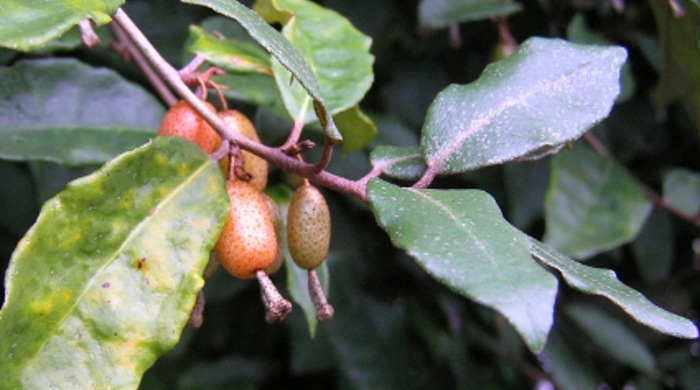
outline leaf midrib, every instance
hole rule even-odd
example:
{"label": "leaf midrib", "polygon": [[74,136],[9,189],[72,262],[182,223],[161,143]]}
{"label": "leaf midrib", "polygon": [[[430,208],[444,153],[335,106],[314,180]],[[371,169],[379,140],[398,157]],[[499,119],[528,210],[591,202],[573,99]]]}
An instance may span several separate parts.
{"label": "leaf midrib", "polygon": [[[436,200],[422,193],[418,190],[410,190],[416,193],[424,199],[434,204],[443,211],[447,213],[448,216],[460,226],[460,228],[470,236],[482,252],[487,254],[487,259],[496,269],[500,273],[502,269],[502,265],[497,259],[492,252],[487,250],[476,238],[475,234],[464,225],[451,210]],[[537,323],[536,319],[533,316],[532,310],[525,310],[528,317],[527,325],[528,323],[530,332],[537,328],[532,325]],[[509,291],[511,296],[515,296],[516,292],[513,283],[506,283],[505,286],[500,286],[499,288],[506,287]],[[490,302],[488,305],[499,311],[505,309],[494,302]],[[528,299],[523,302],[530,308],[533,308]],[[529,333],[528,337],[534,337],[537,332],[533,333]],[[475,297],[477,300],[481,301],[483,299]],[[518,326],[519,329],[524,330],[521,326]]]}
{"label": "leaf midrib", "polygon": [[[556,86],[573,75],[588,68],[593,62],[599,62],[602,58],[606,58],[610,55],[605,56],[591,60],[586,61],[574,69],[556,77],[549,82],[546,80],[537,84],[537,87],[531,89],[527,92],[515,98],[504,99],[501,104],[490,110],[484,115],[472,121],[467,128],[452,141],[447,143],[442,146],[437,153],[429,155],[427,160],[428,166],[441,172],[446,162],[454,153],[460,149],[466,139],[472,136],[482,129],[490,124],[507,110],[518,105],[523,103],[535,95],[548,92]],[[436,156],[430,160],[430,155]]]}

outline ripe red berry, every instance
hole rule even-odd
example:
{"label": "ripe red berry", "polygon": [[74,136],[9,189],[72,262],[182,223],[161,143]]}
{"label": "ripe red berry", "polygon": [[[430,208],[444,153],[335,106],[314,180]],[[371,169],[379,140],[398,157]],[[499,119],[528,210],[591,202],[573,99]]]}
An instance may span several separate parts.
{"label": "ripe red berry", "polygon": [[274,227],[270,212],[262,193],[247,182],[239,180],[232,180],[227,182],[227,190],[231,203],[231,209],[219,239],[215,247],[215,252],[221,264],[233,275],[240,278],[254,278],[256,270],[264,270],[271,266],[277,257],[277,241]]}
{"label": "ripe red berry", "polygon": [[[217,132],[185,101],[181,100],[169,109],[161,122],[158,133],[159,136],[179,136],[189,140],[197,145],[206,153],[212,153],[218,149],[221,143],[221,138]],[[207,102],[203,102],[211,111],[216,112],[215,107]]]}

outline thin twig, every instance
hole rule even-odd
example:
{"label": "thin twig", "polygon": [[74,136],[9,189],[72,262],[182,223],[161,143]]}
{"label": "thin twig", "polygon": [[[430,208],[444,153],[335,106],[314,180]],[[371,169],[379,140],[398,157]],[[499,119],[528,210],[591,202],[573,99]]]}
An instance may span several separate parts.
{"label": "thin twig", "polygon": [[593,149],[599,154],[604,157],[608,158],[612,158],[612,157],[609,151],[597,137],[590,132],[586,132],[583,137],[586,141],[591,147]]}
{"label": "thin twig", "polygon": [[272,148],[249,139],[239,134],[204,105],[182,81],[177,70],[167,63],[123,10],[119,8],[113,16],[114,21],[118,23],[131,38],[134,43],[151,63],[156,71],[175,92],[185,100],[225,139],[232,140],[242,148],[265,159],[282,170],[303,176],[318,184],[342,193],[356,197],[367,203],[366,187],[357,182],[324,171],[316,173],[313,165],[301,162],[285,154],[276,148]]}
{"label": "thin twig", "polygon": [[186,65],[183,68],[179,70],[180,75],[191,74],[196,73],[198,68],[206,62],[206,57],[201,54],[196,54],[194,58]]}
{"label": "thin twig", "polygon": [[[700,227],[700,215],[689,215],[667,202],[662,196],[648,186],[639,179],[630,173],[630,177],[634,179],[649,199],[655,206],[663,209],[690,223]],[[596,136],[589,132],[584,134],[584,138],[597,153],[607,158],[614,159],[609,151]]]}
{"label": "thin twig", "polygon": [[158,76],[144,56],[135,46],[128,35],[118,23],[110,23],[109,25],[111,30],[117,39],[118,45],[120,45],[122,50],[126,50],[128,54],[136,63],[147,78],[150,83],[167,106],[171,107],[177,102],[177,98],[164,82],[162,78]]}
{"label": "thin twig", "polygon": [[201,327],[203,320],[203,313],[205,306],[205,298],[203,290],[200,290],[197,295],[196,300],[187,323],[188,326],[195,329]]}
{"label": "thin twig", "polygon": [[218,161],[225,157],[229,154],[230,147],[230,143],[227,141],[223,141],[218,149],[214,152],[210,154],[210,160],[213,161]]}
{"label": "thin twig", "polygon": [[437,169],[433,166],[428,166],[422,177],[411,187],[413,188],[420,189],[427,188],[432,182],[435,178],[437,174]]}
{"label": "thin twig", "polygon": [[313,172],[317,173],[322,171],[327,168],[331,160],[333,152],[333,144],[326,138],[323,148],[322,155],[320,159],[314,166]]}
{"label": "thin twig", "polygon": [[94,48],[100,45],[100,38],[95,32],[91,24],[89,19],[84,19],[79,21],[78,25],[81,36],[81,39],[84,45],[89,48]]}
{"label": "thin twig", "polygon": [[304,121],[295,121],[291,131],[290,132],[288,137],[284,144],[279,148],[286,152],[286,151],[295,146],[298,142],[304,127]]}
{"label": "thin twig", "polygon": [[460,27],[458,23],[450,23],[449,26],[449,41],[451,46],[455,48],[459,48],[462,46],[462,42],[460,34]]}

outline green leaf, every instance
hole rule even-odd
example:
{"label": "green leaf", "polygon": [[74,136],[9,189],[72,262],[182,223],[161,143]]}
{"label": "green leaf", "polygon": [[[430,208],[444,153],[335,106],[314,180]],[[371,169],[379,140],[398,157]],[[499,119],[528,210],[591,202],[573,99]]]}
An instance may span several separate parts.
{"label": "green leaf", "polygon": [[468,85],[451,85],[440,93],[430,106],[423,129],[421,145],[429,167],[437,173],[452,174],[520,158],[532,158],[556,151],[564,144],[577,138],[596,123],[607,116],[619,91],[619,72],[627,54],[621,47],[605,47],[574,44],[556,39],[531,38],[522,44],[514,54],[505,59],[489,65],[478,80]]}
{"label": "green leaf", "polygon": [[81,20],[89,18],[98,26],[112,21],[110,15],[120,6],[124,4],[124,0],[106,0],[102,1],[82,0],[55,0],[48,2],[44,0],[4,0],[0,10],[0,17],[3,21],[0,25],[0,46],[16,50],[25,51],[40,47],[53,39],[58,38],[74,26]]}
{"label": "green leaf", "polygon": [[183,3],[195,4],[208,7],[221,14],[239,22],[260,45],[264,47],[283,67],[287,69],[313,99],[313,105],[317,110],[316,114],[323,126],[325,133],[333,142],[338,143],[342,142],[342,137],[337,129],[322,93],[315,75],[294,46],[277,31],[265,22],[260,15],[236,1],[218,0],[183,0]]}
{"label": "green leaf", "polygon": [[[585,16],[579,12],[572,19],[567,27],[566,35],[569,41],[576,43],[611,46],[613,43],[600,33],[590,30],[586,22]],[[629,61],[625,61],[621,69],[621,92],[617,99],[618,103],[624,102],[630,99],[634,94],[636,85]]]}
{"label": "green leaf", "polygon": [[646,283],[651,284],[658,283],[668,277],[671,272],[673,265],[676,239],[670,214],[665,210],[656,207],[649,216],[636,239],[631,246],[638,272]]}
{"label": "green leaf", "polygon": [[226,74],[224,75],[216,75],[211,79],[216,83],[227,88],[222,91],[226,98],[242,101],[255,105],[271,107],[280,106],[280,111],[284,114],[283,110],[274,79],[266,75],[257,74],[255,75],[244,75]]}
{"label": "green leaf", "polygon": [[586,355],[582,354],[579,345],[570,345],[579,341],[578,335],[568,335],[563,330],[558,317],[554,328],[553,328],[543,352],[539,357],[543,362],[543,366],[548,367],[547,371],[554,378],[558,388],[565,390],[595,389],[599,386],[600,379],[593,368],[594,364]]}
{"label": "green leaf", "polygon": [[700,53],[698,49],[698,27],[700,23],[700,5],[692,0],[677,0],[676,4],[680,5],[684,12],[684,17],[676,17],[668,2],[651,2],[650,5],[654,14],[664,57],[663,71],[653,94],[653,98],[658,106],[664,107],[676,100],[697,92],[700,82]]}
{"label": "green leaf", "polygon": [[378,146],[372,152],[370,156],[373,168],[378,170],[383,174],[395,178],[403,180],[417,180],[422,176],[426,169],[422,154],[419,147],[405,146]]}
{"label": "green leaf", "polygon": [[566,314],[593,340],[596,345],[622,363],[651,376],[656,374],[654,357],[644,343],[638,338],[620,321],[606,314],[593,306],[583,305],[571,305],[565,308]]}
{"label": "green leaf", "polygon": [[700,174],[695,172],[683,169],[672,169],[664,175],[663,186],[663,190],[664,200],[668,203],[673,206],[686,215],[692,217],[697,215],[700,211]]}
{"label": "green leaf", "polygon": [[543,349],[552,321],[553,307],[557,291],[557,280],[530,258],[529,245],[525,236],[506,222],[494,200],[487,193],[477,190],[426,190],[404,189],[374,178],[368,185],[368,197],[376,218],[396,246],[407,251],[425,270],[439,281],[465,296],[500,312],[511,322],[531,350],[536,351]]}
{"label": "green leaf", "polygon": [[333,115],[336,123],[345,141],[342,143],[342,149],[344,153],[349,153],[353,151],[361,149],[376,137],[378,131],[376,126],[372,120],[360,110],[359,105],[356,105],[348,109]]}
{"label": "green leaf", "polygon": [[[361,114],[357,105],[369,89],[373,81],[372,65],[375,59],[369,52],[371,39],[360,32],[344,17],[333,11],[306,0],[258,0],[254,7],[261,12],[268,22],[279,22],[284,24],[282,32],[289,41],[294,44],[313,70],[318,78],[321,91],[327,103],[327,108],[334,117],[343,137],[348,133],[357,137],[350,146],[343,146],[346,152],[361,148],[376,135],[376,128],[369,118]],[[272,61],[272,69],[286,109],[295,121],[307,124],[315,121],[314,106],[301,86],[290,81],[293,77],[278,61]],[[288,18],[288,14],[293,14],[294,18]]]}
{"label": "green leaf", "polygon": [[258,46],[248,42],[240,42],[224,38],[220,39],[198,26],[190,26],[190,37],[192,41],[188,49],[192,52],[202,55],[211,63],[221,68],[231,72],[243,74],[253,74],[257,73],[271,75],[270,62],[269,54]]}
{"label": "green leaf", "polygon": [[130,150],[144,143],[153,136],[164,113],[164,109],[156,99],[140,87],[127,81],[111,70],[94,68],[72,59],[57,59],[23,60],[10,68],[0,69],[0,157],[13,160],[44,160],[72,166],[102,163],[125,151]]}
{"label": "green leaf", "polygon": [[483,20],[487,20],[494,16],[502,15],[505,16],[521,11],[522,7],[519,3],[503,0],[421,0],[418,7],[418,17],[420,25],[435,28],[442,28],[454,23],[458,23]]}
{"label": "green leaf", "polygon": [[550,182],[545,201],[545,213],[546,231],[543,241],[565,254],[575,258],[583,259],[632,241],[639,232],[651,210],[651,204],[638,184],[624,169],[611,159],[599,155],[582,144],[578,144],[571,150],[560,153],[552,159]]}
{"label": "green leaf", "polygon": [[618,280],[614,271],[607,269],[601,269],[587,266],[569,258],[537,240],[530,238],[532,255],[546,265],[559,270],[568,285],[584,293],[597,295],[605,297],[620,307],[637,321],[657,331],[678,337],[687,338],[698,338],[698,328],[689,320],[667,311],[653,304],[639,292],[625,285]]}
{"label": "green leaf", "polygon": [[163,137],[111,161],[98,171],[69,184],[66,189],[43,205],[39,219],[19,244],[13,255],[7,272],[5,305],[0,313],[0,370],[5,388],[41,389],[56,388],[83,388],[87,385],[98,388],[136,388],[143,373],[157,358],[175,345],[188,318],[198,292],[203,286],[202,274],[225,218],[229,205],[220,168],[193,144],[177,137]]}

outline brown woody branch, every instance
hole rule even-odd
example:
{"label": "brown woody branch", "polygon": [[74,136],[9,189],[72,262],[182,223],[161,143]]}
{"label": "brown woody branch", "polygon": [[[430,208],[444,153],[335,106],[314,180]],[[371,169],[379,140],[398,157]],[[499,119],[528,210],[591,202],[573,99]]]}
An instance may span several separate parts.
{"label": "brown woody branch", "polygon": [[317,166],[299,161],[295,158],[287,155],[277,148],[272,148],[257,142],[252,141],[236,132],[213,112],[206,108],[204,104],[185,84],[180,77],[180,73],[165,60],[123,10],[119,8],[114,15],[114,20],[124,31],[133,43],[150,63],[154,70],[176,94],[188,102],[222,137],[226,141],[231,141],[243,148],[263,158],[284,171],[300,175],[318,184],[348,195],[356,197],[367,203],[365,183],[361,183],[338,176],[325,171],[316,172]]}

